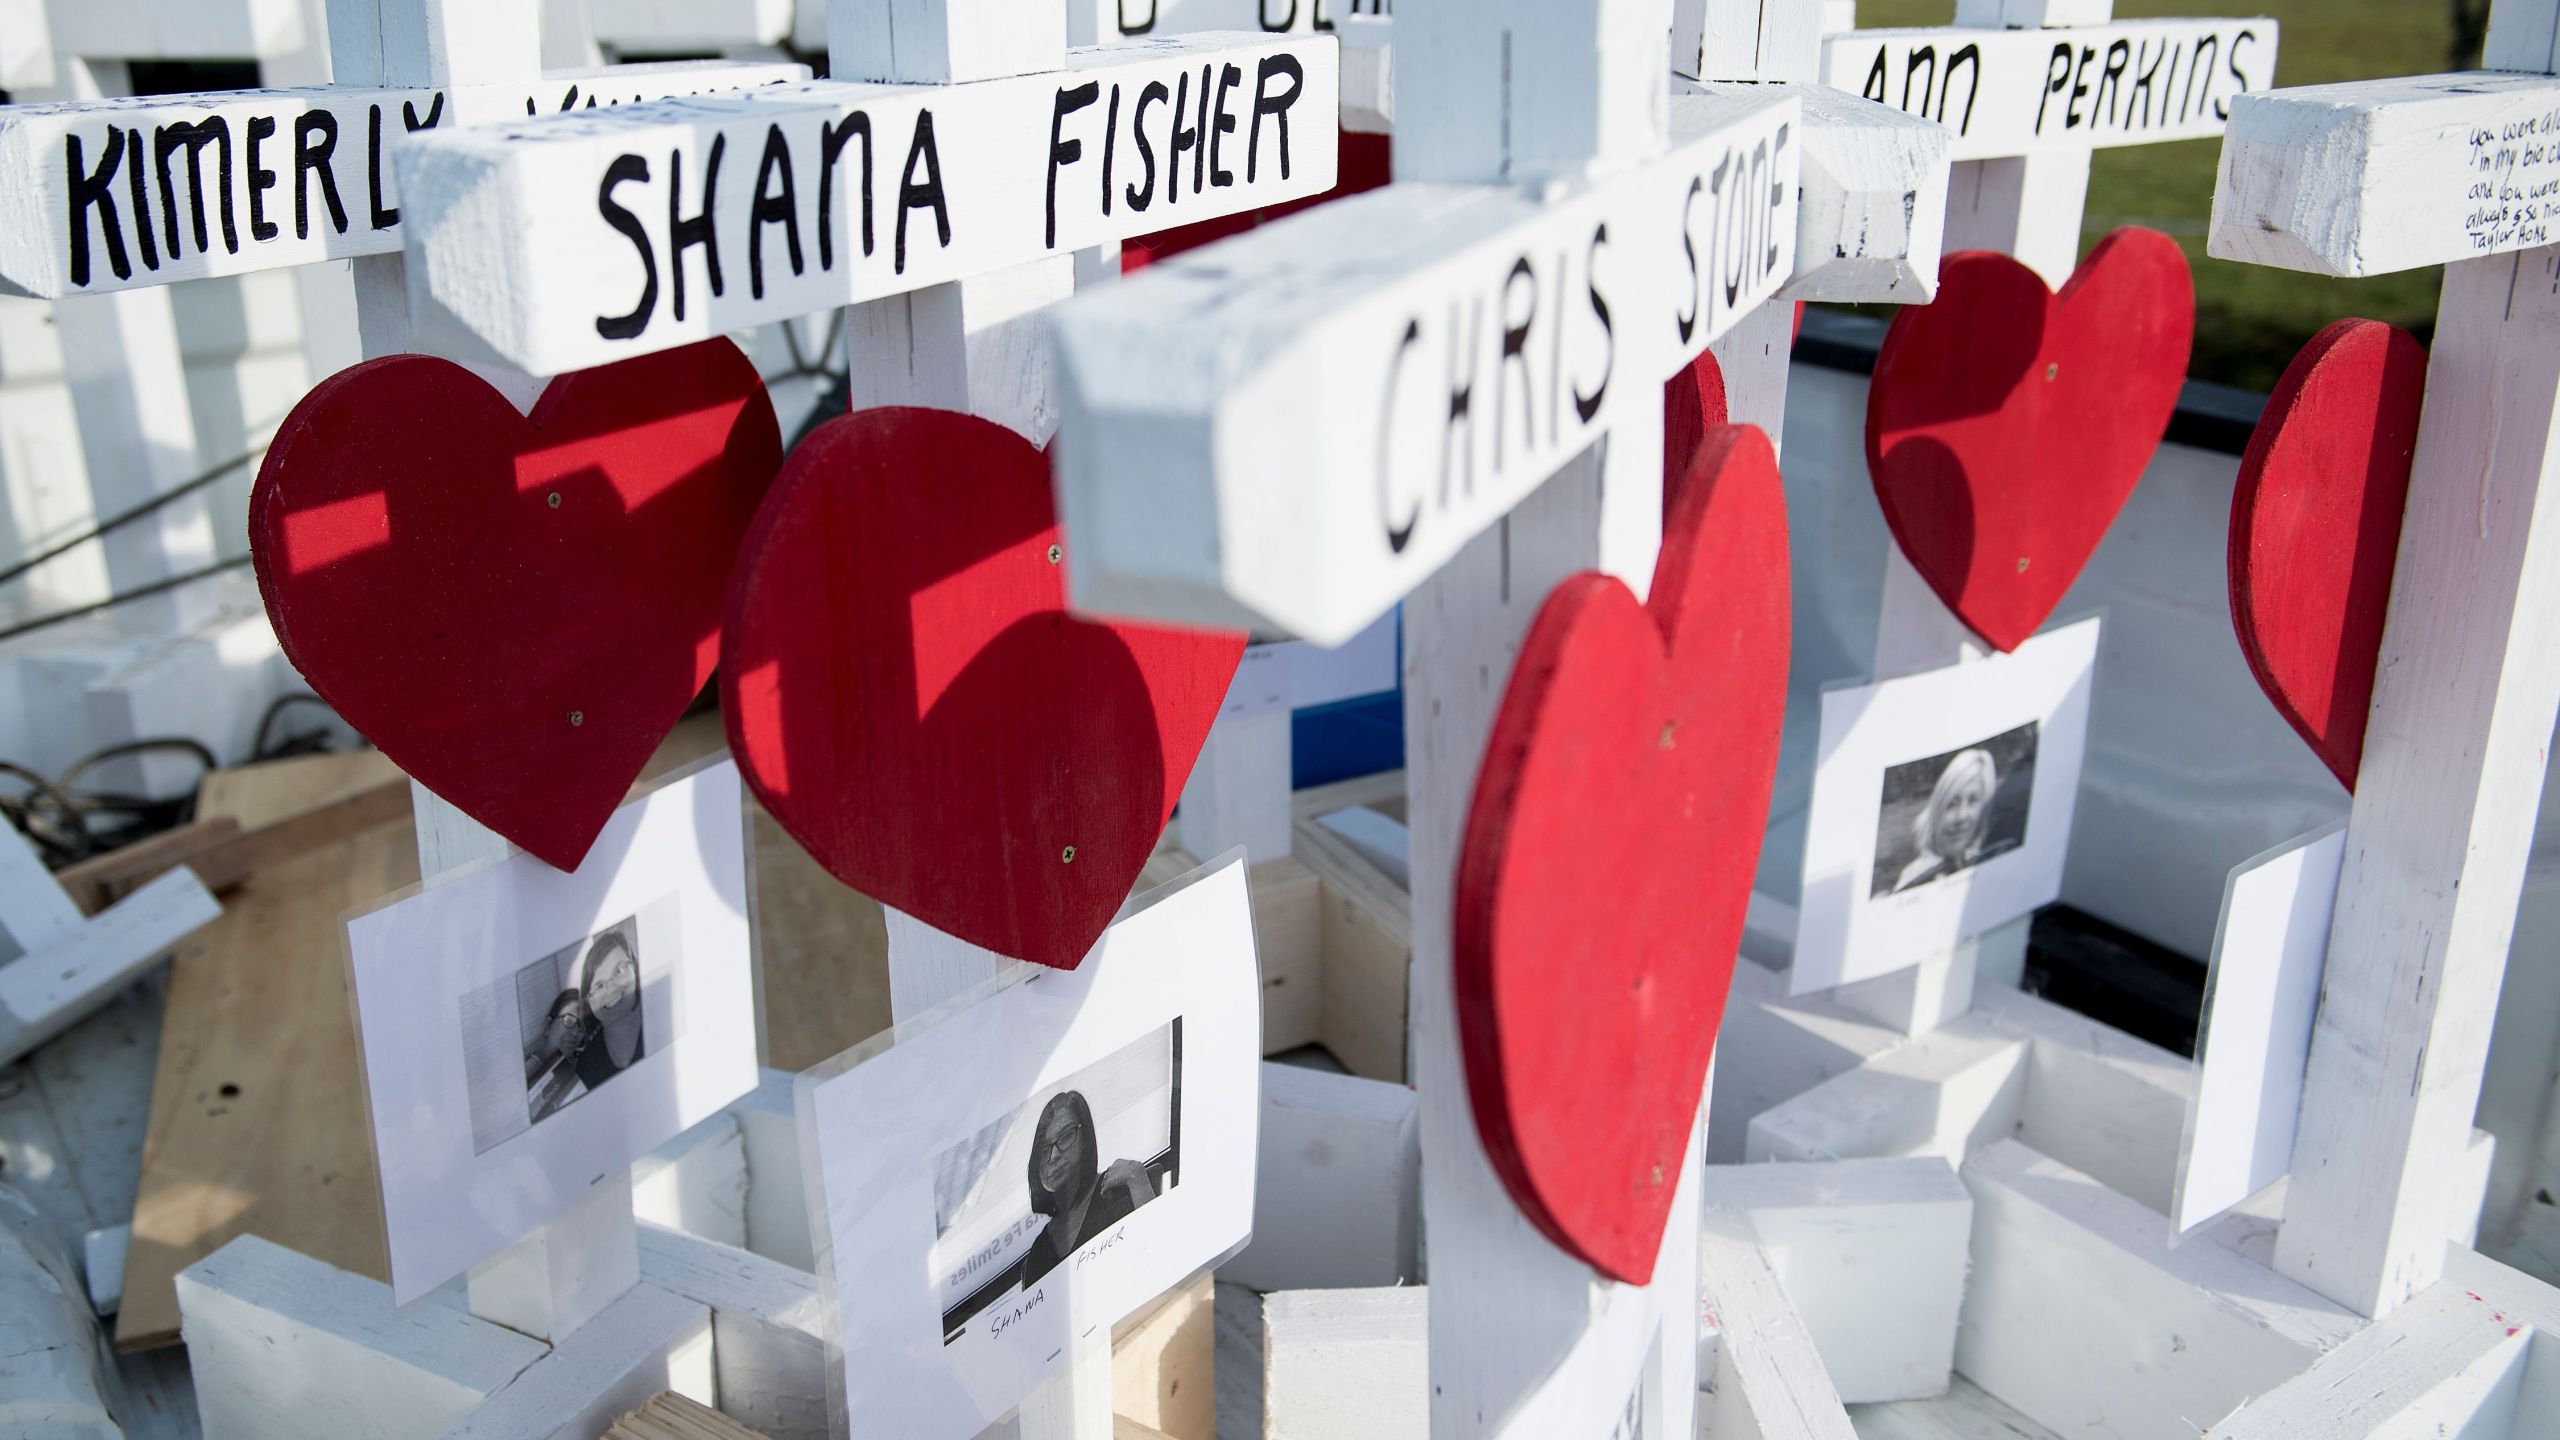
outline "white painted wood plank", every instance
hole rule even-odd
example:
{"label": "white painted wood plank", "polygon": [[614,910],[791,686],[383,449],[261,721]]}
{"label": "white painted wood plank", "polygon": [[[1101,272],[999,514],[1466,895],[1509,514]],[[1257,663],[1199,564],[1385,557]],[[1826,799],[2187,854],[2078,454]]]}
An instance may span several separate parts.
{"label": "white painted wood plank", "polygon": [[591,1323],[564,1338],[445,1434],[446,1440],[591,1440],[625,1413],[670,1390],[709,1406],[717,1401],[710,1311],[702,1305],[646,1283],[630,1289]]}
{"label": "white painted wood plank", "polygon": [[1415,1092],[1401,1085],[1267,1061],[1262,1067],[1263,1089],[1253,1236],[1245,1250],[1218,1268],[1218,1278],[1266,1291],[1341,1289],[1398,1285],[1418,1279],[1419,1144]]}
{"label": "white painted wood plank", "polygon": [[525,77],[512,83],[385,87],[360,84],[12,106],[0,114],[0,292],[60,297],[396,251],[403,243],[403,214],[392,156],[408,135],[477,122],[804,80],[806,67],[773,63],[675,62]]}
{"label": "white painted wood plank", "polygon": [[2026,1094],[2029,1041],[2011,1031],[1969,1015],[1900,1046],[1757,1115],[1749,1122],[1746,1160],[1821,1160],[1894,1155],[1936,1155],[1957,1163],[1981,1147],[2016,1133]]}
{"label": "white painted wood plank", "polygon": [[124,1440],[111,1410],[113,1353],[78,1282],[76,1262],[62,1247],[62,1236],[23,1194],[0,1185],[0,1296],[7,1308],[0,1335],[0,1407],[16,1432],[70,1440]]}
{"label": "white painted wood plank", "polygon": [[2284,1384],[2245,1403],[2205,1432],[2215,1440],[2273,1440],[2314,1434],[2339,1440],[2384,1436],[2506,1437],[2512,1433],[2528,1355],[2536,1335],[2511,1322],[2494,1302],[2440,1282],[2391,1315],[2363,1329]]}
{"label": "white painted wood plank", "polygon": [[[176,1286],[206,1440],[334,1440],[360,1433],[396,1440],[440,1435],[546,1353],[541,1343],[439,1303],[394,1308],[388,1287],[251,1236],[242,1236],[177,1275]],[[292,1406],[275,1404],[280,1392],[295,1396]]]}
{"label": "white painted wood plank", "polygon": [[2329,275],[2366,276],[2547,246],[2559,238],[2560,207],[2548,185],[2560,172],[2560,150],[2547,119],[2560,104],[2560,81],[2547,74],[2464,73],[2295,88],[2236,101],[2220,165],[2208,250],[2215,257]]}
{"label": "white painted wood plank", "polygon": [[1958,1339],[1956,1366],[1968,1379],[2040,1424],[2066,1435],[2101,1431],[2124,1440],[2188,1440],[2250,1396],[2271,1390],[2356,1331],[2362,1323],[2342,1308],[2216,1245],[2169,1246],[2159,1214],[2016,1142],[2000,1142],[1976,1154],[1959,1172],[1974,1196],[1973,1269]]}
{"label": "white painted wood plank", "polygon": [[738,1122],[744,1146],[748,1178],[744,1247],[759,1255],[802,1270],[815,1270],[809,1208],[806,1202],[793,1088],[795,1075],[766,1068],[757,1089],[731,1106],[729,1112]]}
{"label": "white painted wood plank", "polygon": [[1066,47],[1067,13],[1062,5],[1024,6],[1005,0],[823,0],[828,12],[830,69],[837,77],[946,85],[1036,74],[1057,70]]}
{"label": "white painted wood plank", "polygon": [[2017,1137],[2046,1156],[2096,1177],[2110,1188],[2164,1215],[2169,1211],[2186,1110],[2193,1091],[2193,1069],[2186,1059],[2069,1009],[2015,989],[1987,989],[1973,1018],[2029,1039],[2028,1067],[2016,1127]]}
{"label": "white painted wood plank", "polygon": [[428,334],[475,343],[536,374],[580,368],[1082,249],[1181,224],[1319,194],[1334,183],[1335,47],[1321,38],[1211,36],[1072,51],[1066,74],[1024,75],[954,86],[823,81],[416,137],[398,151],[413,296]]}
{"label": "white painted wood plank", "polygon": [[86,924],[85,918],[55,881],[24,836],[12,824],[0,838],[0,929],[21,955],[55,947],[76,935]]}
{"label": "white painted wood plank", "polygon": [[1745,1161],[1748,1130],[1753,1118],[1900,1044],[1903,1036],[1833,1004],[1823,995],[1788,997],[1785,976],[1747,958],[1736,965],[1720,1037],[1717,1082],[1713,1089],[1707,1153],[1711,1166],[1730,1166]]}
{"label": "white painted wood plank", "polygon": [[641,1159],[632,1168],[632,1207],[635,1220],[742,1250],[747,1244],[746,1204],[750,1183],[741,1126],[735,1116],[724,1111],[697,1125]]}
{"label": "white painted wood plank", "polygon": [[87,1294],[94,1312],[101,1317],[115,1314],[120,1307],[126,1259],[130,1247],[131,1225],[126,1223],[87,1232],[82,1241],[82,1270]]}
{"label": "white painted wood plank", "polygon": [[1674,101],[1671,152],[1632,170],[1548,197],[1485,186],[1408,182],[1334,203],[1166,263],[1063,307],[1057,321],[1066,417],[1059,448],[1061,511],[1071,534],[1070,581],[1078,606],[1106,613],[1268,627],[1330,645],[1355,635],[1592,441],[1659,397],[1660,384],[1784,283],[1794,251],[1773,241],[1794,231],[1800,102],[1782,92],[1738,85]]}
{"label": "white painted wood plank", "polygon": [[497,1255],[472,1267],[468,1283],[471,1314],[525,1334],[561,1344],[624,1297],[639,1280],[631,1174],[608,1176],[563,1213]]}
{"label": "white painted wood plank", "polygon": [[1862,1440],[2060,1440],[2055,1434],[2015,1411],[1959,1375],[1953,1378],[1947,1396],[1934,1400],[1851,1406],[1849,1414]]}
{"label": "white painted wood plank", "polygon": [[638,1236],[642,1271],[647,1283],[710,1308],[713,1368],[721,1411],[772,1440],[824,1440],[829,1435],[827,1317],[816,1275],[738,1249],[644,1223]]}
{"label": "white painted wood plank", "polygon": [[1967,1269],[1973,1204],[1969,1193],[1944,1158],[1919,1157],[1709,1167],[1704,1206],[1745,1219],[1841,1400],[1851,1403],[1914,1399],[1947,1393]]}
{"label": "white painted wood plank", "polygon": [[[593,38],[624,52],[657,53],[694,49],[776,45],[790,37],[795,17],[795,0],[638,0],[591,0]],[[544,36],[546,46],[552,41],[551,26],[546,22]],[[816,7],[820,0],[796,0]]]}
{"label": "white painted wood plank", "polygon": [[1263,1440],[1426,1440],[1430,1382],[1427,1365],[1428,1291],[1420,1286],[1368,1289],[1282,1291],[1263,1298],[1267,1348],[1262,1377],[1267,1412]]}
{"label": "white painted wood plank", "polygon": [[1743,1216],[1711,1210],[1703,1216],[1700,1254],[1702,1305],[1707,1324],[1718,1332],[1709,1434],[1743,1440],[1856,1440],[1850,1421],[1806,1327]]}
{"label": "white painted wood plank", "polygon": [[2238,95],[2268,89],[2274,77],[2279,27],[2270,19],[2130,20],[2057,31],[1986,29],[1855,30],[1823,38],[1823,83],[1941,123],[1952,132],[1950,155],[1958,161],[2014,156],[2047,149],[2090,149],[2219,135]]}
{"label": "white painted wood plank", "polygon": [[1288,856],[1294,813],[1291,802],[1291,710],[1278,708],[1247,715],[1223,714],[1211,730],[1184,788],[1177,820],[1182,847],[1194,857],[1214,857],[1240,845],[1245,848],[1251,863],[1258,864]]}
{"label": "white painted wood plank", "polygon": [[1934,299],[1947,221],[1950,178],[1947,131],[1943,126],[1814,83],[1790,87],[1804,104],[1801,200],[1793,277],[1776,293],[1779,300],[1922,304]]}
{"label": "white painted wood plank", "polygon": [[69,940],[0,965],[0,1065],[15,1060],[92,1013],[161,959],[184,937],[217,917],[221,906],[183,866],[156,878],[86,923]]}
{"label": "white painted wood plank", "polygon": [[1818,81],[1824,10],[1819,3],[1779,3],[1773,7],[1764,0],[1674,0],[1671,65],[1676,75],[1703,80]]}

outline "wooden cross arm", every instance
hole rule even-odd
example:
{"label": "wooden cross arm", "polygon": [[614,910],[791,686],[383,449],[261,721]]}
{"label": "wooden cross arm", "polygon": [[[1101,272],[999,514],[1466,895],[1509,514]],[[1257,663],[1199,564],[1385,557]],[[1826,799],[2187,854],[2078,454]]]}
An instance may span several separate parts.
{"label": "wooden cross arm", "polygon": [[2101,148],[2220,135],[2236,98],[2272,86],[2280,27],[2270,19],[2134,20],[2054,30],[1950,29],[1856,30],[1827,36],[1822,51],[1822,83],[1944,124],[1952,133],[1950,159],[1961,161],[2018,156],[2043,150]]}
{"label": "wooden cross arm", "polygon": [[1209,34],[1070,51],[1067,69],[949,86],[823,81],[421,137],[400,154],[412,306],[427,339],[545,375],[594,366],[814,312],[869,301],[1172,227],[1321,194],[1335,184],[1338,52],[1331,37]]}
{"label": "wooden cross arm", "polygon": [[1922,304],[1934,299],[1943,244],[1950,172],[1949,133],[1944,126],[1823,86],[1790,86],[1803,103],[1801,193],[1793,278],[1778,291],[1778,299],[1865,303]]}
{"label": "wooden cross arm", "polygon": [[2543,75],[2479,72],[2288,89],[2236,100],[2222,152],[2208,250],[2215,257],[2333,276],[2368,276],[2539,247],[2560,238],[2560,79]]}
{"label": "wooden cross arm", "polygon": [[1660,407],[1662,383],[1786,281],[1794,259],[1802,101],[1778,86],[1720,86],[1672,101],[1669,152],[1602,180],[1541,195],[1505,187],[1404,183],[1318,208],[1061,305],[1052,329],[1061,359],[1060,495],[1073,597],[1083,609],[1200,624],[1261,625],[1329,645],[1352,637],[1636,406]]}
{"label": "wooden cross arm", "polygon": [[409,134],[461,124],[806,80],[807,67],[785,63],[672,62],[551,73],[532,85],[397,88],[327,87],[251,90],[0,107],[0,293],[57,298],[396,251],[401,246],[402,210],[391,157]]}

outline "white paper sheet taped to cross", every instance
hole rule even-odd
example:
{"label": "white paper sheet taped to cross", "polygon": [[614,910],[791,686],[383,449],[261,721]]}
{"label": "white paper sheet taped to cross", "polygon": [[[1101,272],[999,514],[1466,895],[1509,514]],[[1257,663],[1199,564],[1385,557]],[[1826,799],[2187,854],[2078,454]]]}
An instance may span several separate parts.
{"label": "white paper sheet taped to cross", "polygon": [[1338,66],[1331,38],[1216,35],[1140,41],[1070,52],[1067,70],[948,86],[820,82],[417,138],[399,161],[410,213],[411,296],[429,335],[464,334],[535,375],[583,368],[1175,226],[1320,194],[1334,185]]}
{"label": "white paper sheet taped to cross", "polygon": [[[1610,427],[1624,403],[1660,406],[1662,383],[1789,279],[1796,249],[1801,103],[1781,87],[1728,87],[1671,101],[1671,150],[1641,166],[1553,199],[1489,187],[1406,184],[1348,199],[1149,270],[1143,279],[1077,302],[1058,317],[1070,415],[1145,414],[1147,424],[1089,424],[1079,446],[1062,449],[1061,500],[1077,603],[1105,613],[1271,626],[1324,645],[1358,632]],[[1203,502],[1201,476],[1214,476],[1215,503]]]}
{"label": "white paper sheet taped to cross", "polygon": [[1823,83],[1936,121],[1953,132],[1949,155],[1955,161],[2016,156],[2044,148],[2098,148],[2213,136],[2222,133],[2234,97],[2272,85],[2278,26],[2271,20],[2155,20],[2051,30],[1864,30],[1826,36],[1823,48]]}
{"label": "white paper sheet taped to cross", "polygon": [[390,155],[408,135],[458,125],[803,81],[807,68],[786,63],[673,62],[551,73],[532,86],[265,89],[0,107],[0,292],[55,298],[397,251],[402,214]]}

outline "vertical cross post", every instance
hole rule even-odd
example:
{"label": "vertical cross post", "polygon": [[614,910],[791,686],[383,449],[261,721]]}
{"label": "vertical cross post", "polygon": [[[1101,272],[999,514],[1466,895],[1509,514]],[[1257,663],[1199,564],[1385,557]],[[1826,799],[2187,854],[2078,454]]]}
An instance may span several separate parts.
{"label": "vertical cross post", "polygon": [[[1798,227],[1805,102],[1783,86],[1705,86],[1667,93],[1668,3],[1409,0],[1395,13],[1396,183],[1151,267],[1114,290],[1070,301],[1058,318],[1069,422],[1061,431],[1061,484],[1079,605],[1170,620],[1262,623],[1331,644],[1404,599],[1416,1050],[1431,1266],[1431,1424],[1434,1437],[1597,1435],[1637,1414],[1645,1434],[1687,1434],[1696,1397],[1698,1133],[1690,1133],[1650,1286],[1611,1282],[1536,1232],[1495,1177],[1470,1109],[1457,1034],[1452,944],[1458,850],[1484,744],[1526,629],[1556,581],[1595,569],[1646,592],[1660,538],[1664,382],[1775,295],[1803,256],[1877,266],[1875,298],[1926,298],[1908,253],[1936,245],[1831,193],[1801,209],[1844,221],[1817,236]],[[1890,211],[1944,183],[1941,152],[1894,183]],[[1928,128],[1845,100],[1832,123]]]}
{"label": "vertical cross post", "polygon": [[[1835,32],[1823,38],[1823,72],[1827,83],[1944,123],[1956,133],[1945,233],[1947,249],[1993,249],[2020,260],[2058,290],[2076,270],[2094,149],[2215,134],[2235,89],[2262,88],[2272,75],[2276,33],[2272,22],[2169,21],[2112,26],[2114,0],[1957,0],[1954,27],[1928,30]],[[1921,1034],[1970,1008],[1978,973],[2013,974],[2022,965],[2031,921],[2021,916],[1902,970],[1827,991],[1833,1002],[1907,1034]],[[1871,677],[1881,681],[1983,659],[1990,652],[1945,605],[1888,538]]]}
{"label": "vertical cross post", "polygon": [[[1004,424],[1038,445],[1057,427],[1041,311],[1075,289],[1075,258],[1058,255],[849,307],[844,335],[851,391],[857,405],[922,405],[968,413]],[[1067,16],[1059,0],[828,0],[830,73],[836,79],[952,84],[1061,70],[1065,66]],[[893,1015],[904,1020],[944,1002],[1019,963],[965,942],[893,909],[887,912]],[[988,1431],[984,1440],[1109,1440],[1112,1427],[1111,1350],[1107,1339],[1074,1346],[1064,1369],[1025,1401],[1014,1417]]]}
{"label": "vertical cross post", "polygon": [[2551,504],[2560,454],[2560,246],[2552,243],[2560,208],[2536,193],[2560,168],[2544,137],[2560,96],[2560,2],[2497,0],[2484,55],[2493,72],[2292,89],[2239,102],[2224,149],[2210,245],[2214,255],[2333,275],[2373,275],[2437,262],[2446,264],[2424,404],[2305,1083],[2275,1268],[2346,1306],[2379,1318],[2437,1280],[2481,1082],[2560,697],[2560,505]]}
{"label": "vertical cross post", "polygon": [[[345,86],[529,84],[540,75],[539,10],[515,0],[330,0],[332,82]],[[564,1215],[472,1269],[469,1279],[470,1309],[481,1318],[556,1344],[638,1283],[638,1251],[628,1172],[600,1183]],[[366,358],[421,348],[410,327],[404,255],[359,256],[353,261],[360,345]],[[505,840],[413,781],[421,876],[426,879],[508,854]],[[473,367],[522,410],[540,394],[540,380],[494,365]]]}

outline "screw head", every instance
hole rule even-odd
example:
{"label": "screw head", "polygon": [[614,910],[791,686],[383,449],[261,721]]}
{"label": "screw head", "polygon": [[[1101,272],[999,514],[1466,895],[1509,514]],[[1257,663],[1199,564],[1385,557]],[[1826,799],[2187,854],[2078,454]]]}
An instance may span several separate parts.
{"label": "screw head", "polygon": [[1069,844],[1063,848],[1061,859],[1062,863],[1071,864],[1075,861],[1077,851],[1075,845]]}
{"label": "screw head", "polygon": [[2021,574],[2027,573],[2030,567],[2030,557],[2021,556],[2017,562],[2017,571]]}
{"label": "screw head", "polygon": [[1048,562],[1054,565],[1061,563],[1063,556],[1062,546],[1052,543],[1047,549],[1046,555]]}
{"label": "screw head", "polygon": [[2045,378],[2049,382],[2058,379],[2059,366],[2057,361],[2048,364],[2045,374]]}
{"label": "screw head", "polygon": [[567,715],[568,724],[574,728],[583,725],[583,712],[579,710],[571,710]]}
{"label": "screw head", "polygon": [[554,491],[548,493],[546,499],[548,507],[554,510],[561,508],[563,502],[561,492]]}

